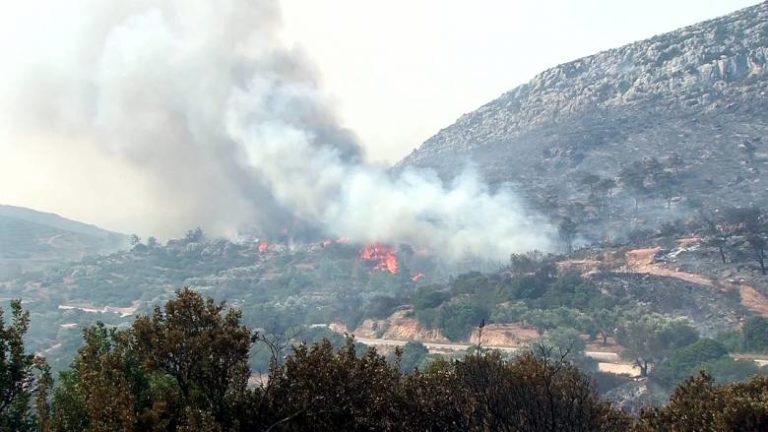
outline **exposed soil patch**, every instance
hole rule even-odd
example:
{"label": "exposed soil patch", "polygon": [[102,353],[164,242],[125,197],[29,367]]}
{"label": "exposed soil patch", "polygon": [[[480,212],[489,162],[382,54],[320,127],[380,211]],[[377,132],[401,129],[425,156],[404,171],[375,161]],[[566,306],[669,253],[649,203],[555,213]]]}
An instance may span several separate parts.
{"label": "exposed soil patch", "polygon": [[579,272],[584,278],[600,272],[602,267],[605,265],[604,262],[597,259],[583,259],[579,260],[565,260],[557,263],[559,270],[570,270]]}
{"label": "exposed soil patch", "polygon": [[592,341],[586,343],[586,351],[595,352],[602,352],[621,353],[624,349],[621,345],[617,344],[613,337],[608,337],[605,345],[600,341]]}
{"label": "exposed soil patch", "polygon": [[[749,310],[764,316],[768,316],[768,298],[749,285],[737,284],[725,281],[717,281],[703,275],[681,271],[679,268],[671,269],[665,264],[655,261],[662,248],[652,248],[631,250],[626,253],[626,270],[633,272],[673,278],[694,284],[718,289],[722,291],[734,290],[739,292],[742,305]],[[688,238],[677,241],[683,247],[689,247],[697,242],[697,238]]]}
{"label": "exposed soil patch", "polygon": [[695,284],[711,287],[714,285],[710,278],[697,274],[680,271],[679,269],[671,269],[662,264],[656,262],[657,255],[661,252],[661,248],[655,247],[656,248],[639,249],[631,250],[626,253],[626,262],[624,270],[629,273],[643,273],[674,278]]}
{"label": "exposed soil patch", "polygon": [[436,329],[428,329],[421,325],[416,318],[410,316],[411,310],[400,310],[392,314],[389,318],[382,320],[376,320],[368,319],[363,321],[353,332],[354,335],[365,338],[378,338],[398,340],[410,340],[424,342],[431,342],[446,343],[450,341]]}
{"label": "exposed soil patch", "polygon": [[470,344],[476,344],[480,343],[484,346],[493,346],[516,347],[528,345],[540,337],[535,328],[516,323],[514,324],[489,324],[484,327],[482,331],[482,337],[481,339],[479,329],[475,329],[471,335],[469,340]]}
{"label": "exposed soil patch", "polygon": [[615,363],[599,362],[598,365],[598,370],[601,372],[614,374],[619,375],[627,375],[632,377],[636,377],[640,376],[640,370],[635,364],[625,363]]}
{"label": "exposed soil patch", "polygon": [[758,291],[754,288],[750,286],[741,284],[743,285],[738,285],[738,289],[741,297],[741,302],[745,307],[754,312],[763,316],[768,316],[768,297]]}

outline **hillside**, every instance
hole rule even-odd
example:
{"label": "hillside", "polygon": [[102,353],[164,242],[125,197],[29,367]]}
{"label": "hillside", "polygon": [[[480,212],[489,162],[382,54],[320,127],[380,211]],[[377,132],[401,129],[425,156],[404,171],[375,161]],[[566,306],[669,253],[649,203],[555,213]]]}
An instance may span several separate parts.
{"label": "hillside", "polygon": [[[408,341],[422,341],[431,352],[455,355],[474,342],[507,350],[522,349],[538,341],[577,337],[585,339],[584,351],[602,370],[608,367],[634,370],[634,359],[623,352],[636,336],[622,335],[615,330],[640,317],[650,317],[665,325],[684,323],[688,333],[729,341],[728,348],[738,355],[743,351],[737,332],[751,317],[768,316],[768,283],[739,232],[732,233],[723,247],[726,263],[704,227],[690,227],[680,231],[654,235],[641,242],[580,249],[568,256],[513,255],[509,263],[492,271],[462,273],[444,267],[437,258],[417,252],[407,245],[390,246],[350,244],[343,240],[301,244],[270,243],[252,239],[233,242],[221,239],[207,240],[202,232],[191,230],[185,238],[160,244],[152,240],[109,255],[95,256],[0,281],[0,289],[6,298],[22,298],[33,318],[28,338],[29,346],[45,355],[57,370],[67,365],[79,346],[81,329],[98,321],[122,327],[172,296],[176,289],[188,287],[242,309],[245,323],[283,341],[294,342],[324,336],[339,338],[346,332],[358,336],[362,342],[391,349]],[[253,353],[252,366],[261,371],[266,366],[260,353]],[[481,336],[476,326],[483,321],[488,323]]]}
{"label": "hillside", "polygon": [[360,246],[331,241],[307,244],[275,244],[258,241],[231,242],[226,240],[208,240],[192,231],[187,237],[162,244],[150,242],[107,255],[95,256],[0,281],[0,290],[5,298],[21,298],[27,304],[33,318],[28,339],[32,349],[45,353],[56,368],[67,365],[78,346],[81,329],[98,320],[115,325],[132,321],[136,313],[147,313],[151,307],[168,299],[177,288],[190,287],[242,308],[247,324],[279,335],[290,334],[309,325],[341,320],[353,327],[364,316],[385,317],[414,286],[416,277],[408,267],[416,264],[423,271],[433,273],[436,269],[403,251],[398,258],[396,273],[382,266],[385,257],[369,257]]}
{"label": "hillside", "polygon": [[104,230],[97,227],[70,220],[54,214],[40,212],[30,209],[4,205],[0,205],[0,277],[6,276],[23,271],[40,269],[51,265],[80,260],[85,256],[112,252],[127,245],[127,236]]}
{"label": "hillside", "polygon": [[[585,225],[637,216],[638,225],[679,217],[688,210],[706,206],[768,204],[768,139],[768,106],[765,102],[768,89],[768,3],[763,3],[732,14],[554,67],[465,116],[439,132],[397,165],[398,170],[411,167],[432,168],[445,179],[455,176],[469,164],[473,166],[492,184],[512,183],[537,207],[554,216],[568,216]],[[603,231],[590,233],[597,238]]]}

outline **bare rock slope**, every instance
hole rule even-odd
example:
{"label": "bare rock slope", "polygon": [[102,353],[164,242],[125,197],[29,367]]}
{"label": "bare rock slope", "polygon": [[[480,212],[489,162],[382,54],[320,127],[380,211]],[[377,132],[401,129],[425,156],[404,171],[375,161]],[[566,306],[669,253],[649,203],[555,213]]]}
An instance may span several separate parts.
{"label": "bare rock slope", "polygon": [[[546,208],[546,201],[567,201],[586,193],[576,179],[588,172],[619,181],[611,196],[626,198],[621,205],[629,203],[630,192],[619,176],[623,169],[651,158],[658,160],[662,170],[674,175],[676,202],[707,200],[722,205],[768,204],[768,71],[768,2],[725,16],[554,67],[469,114],[465,114],[452,125],[440,131],[397,165],[396,170],[408,167],[432,168],[444,179],[457,175],[468,163],[474,164],[491,184],[513,183],[530,199]],[[646,177],[643,201],[662,207],[666,200],[653,193],[653,179]],[[553,210],[564,213],[563,209],[550,204]]]}

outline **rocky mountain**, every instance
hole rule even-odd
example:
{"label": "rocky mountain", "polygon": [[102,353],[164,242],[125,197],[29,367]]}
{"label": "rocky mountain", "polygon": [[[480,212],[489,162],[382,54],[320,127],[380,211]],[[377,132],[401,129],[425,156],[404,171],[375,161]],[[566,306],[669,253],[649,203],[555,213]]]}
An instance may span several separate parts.
{"label": "rocky mountain", "polygon": [[46,213],[20,207],[0,205],[0,276],[5,276],[21,271],[39,269],[54,264],[77,260],[89,255],[112,252],[127,245],[127,236],[104,230],[95,226],[81,223],[50,213]]}
{"label": "rocky mountain", "polygon": [[725,16],[554,67],[473,112],[466,114],[425,142],[395,167],[400,170],[410,167],[432,168],[443,178],[452,178],[468,165],[474,166],[491,184],[512,183],[535,204],[555,214],[574,216],[573,202],[582,200],[587,214],[580,219],[594,217],[598,207],[587,198],[596,198],[600,178],[608,180],[603,191],[613,204],[612,211],[620,220],[631,214],[636,199],[656,220],[671,217],[662,211],[700,206],[768,204],[768,71],[768,2]]}

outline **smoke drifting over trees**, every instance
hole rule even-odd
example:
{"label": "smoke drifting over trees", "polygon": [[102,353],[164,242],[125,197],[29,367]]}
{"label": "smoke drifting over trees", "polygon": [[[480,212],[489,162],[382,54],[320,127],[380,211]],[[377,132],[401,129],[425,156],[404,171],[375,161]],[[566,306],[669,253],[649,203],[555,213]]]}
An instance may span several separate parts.
{"label": "smoke drifting over trees", "polygon": [[215,233],[233,233],[242,227],[255,226],[268,236],[299,225],[330,236],[344,236],[354,241],[406,242],[431,249],[452,260],[472,256],[495,259],[530,249],[549,250],[554,231],[546,221],[530,213],[511,191],[492,191],[470,172],[446,186],[434,174],[410,171],[396,177],[379,167],[368,165],[354,135],[339,125],[327,97],[319,89],[316,73],[300,50],[284,46],[279,39],[280,13],[277,2],[270,0],[145,0],[129,2],[80,2],[71,6],[82,13],[74,25],[75,35],[58,42],[52,32],[50,45],[63,44],[57,54],[24,69],[12,100],[14,120],[27,133],[57,133],[97,146],[112,158],[132,167],[151,182],[151,200],[165,204],[169,211],[156,213],[169,233],[198,224]]}

